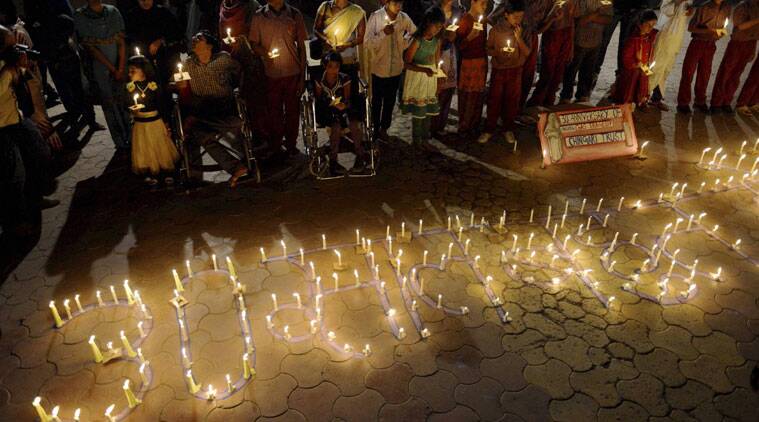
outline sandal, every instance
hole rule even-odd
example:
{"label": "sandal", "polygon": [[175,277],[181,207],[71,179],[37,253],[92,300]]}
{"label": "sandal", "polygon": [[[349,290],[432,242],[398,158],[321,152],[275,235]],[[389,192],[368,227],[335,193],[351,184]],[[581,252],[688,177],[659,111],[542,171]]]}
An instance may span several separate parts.
{"label": "sandal", "polygon": [[238,184],[240,179],[248,175],[248,171],[246,167],[242,166],[235,171],[229,181],[229,184],[230,188],[235,188]]}

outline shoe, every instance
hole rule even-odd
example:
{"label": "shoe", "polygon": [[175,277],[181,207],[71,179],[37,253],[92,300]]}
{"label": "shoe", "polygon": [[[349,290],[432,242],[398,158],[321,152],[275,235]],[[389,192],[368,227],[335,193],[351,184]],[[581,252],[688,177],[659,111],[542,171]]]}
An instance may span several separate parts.
{"label": "shoe", "polygon": [[513,144],[517,141],[516,140],[514,133],[511,131],[507,131],[505,134],[505,138],[507,143],[509,144]]}
{"label": "shoe", "polygon": [[154,186],[158,184],[158,180],[152,177],[145,177],[145,179],[143,181],[145,185],[150,186]]}
{"label": "shoe", "polygon": [[741,115],[751,117],[753,116],[753,112],[752,109],[747,106],[741,106],[736,108],[736,112],[737,112]]}
{"label": "shoe", "polygon": [[229,181],[229,184],[230,188],[235,188],[238,184],[240,180],[241,179],[248,175],[248,171],[246,167],[242,165],[239,165],[239,166],[232,175]]}
{"label": "shoe", "polygon": [[589,103],[590,99],[589,97],[580,97],[573,101],[577,104]]}
{"label": "shoe", "polygon": [[670,111],[670,109],[664,102],[660,101],[658,102],[650,102],[649,104],[659,110],[665,112]]}
{"label": "shoe", "polygon": [[387,133],[386,129],[380,129],[377,135],[378,138],[382,141],[387,143],[390,142],[390,139],[388,134]]}
{"label": "shoe", "polygon": [[478,143],[483,144],[487,143],[489,141],[492,136],[493,135],[487,132],[483,132],[477,140]]}
{"label": "shoe", "polygon": [[351,169],[351,173],[354,173],[363,171],[366,167],[366,161],[364,157],[362,156],[357,156]]}
{"label": "shoe", "polygon": [[570,104],[572,103],[571,99],[567,98],[561,98],[559,101],[559,105],[565,105]]}
{"label": "shoe", "polygon": [[58,206],[60,203],[60,201],[55,199],[51,199],[45,198],[44,197],[40,199],[39,204],[39,208],[42,210],[52,208]]}
{"label": "shoe", "polygon": [[329,165],[329,176],[332,177],[338,177],[345,176],[348,172],[346,168],[339,164],[336,159],[331,159]]}
{"label": "shoe", "polygon": [[691,114],[691,109],[689,106],[685,105],[684,106],[678,105],[677,108],[677,112],[683,114]]}
{"label": "shoe", "polygon": [[733,114],[734,112],[733,108],[731,106],[727,105],[721,107],[721,111],[726,114]]}
{"label": "shoe", "polygon": [[710,108],[705,104],[696,104],[698,105],[694,105],[694,109],[697,110],[698,110],[705,114],[709,114],[710,112]]}
{"label": "shoe", "polygon": [[102,131],[106,129],[106,127],[96,121],[91,121],[93,122],[87,122],[88,129],[94,132],[98,131]]}

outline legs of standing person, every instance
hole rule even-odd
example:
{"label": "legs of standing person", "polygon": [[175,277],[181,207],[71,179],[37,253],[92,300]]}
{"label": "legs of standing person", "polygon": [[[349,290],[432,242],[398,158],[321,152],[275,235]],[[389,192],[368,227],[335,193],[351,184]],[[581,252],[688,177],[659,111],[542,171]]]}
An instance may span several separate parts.
{"label": "legs of standing person", "polygon": [[[496,130],[499,117],[501,117],[503,105],[507,100],[505,97],[505,90],[507,82],[505,78],[507,73],[506,69],[492,69],[491,71],[490,84],[487,103],[487,114],[485,128],[485,132],[492,135]],[[521,83],[520,85],[520,95],[521,93]]]}
{"label": "legs of standing person", "polygon": [[708,42],[703,48],[701,56],[698,62],[698,70],[696,75],[695,92],[694,102],[696,106],[702,107],[706,107],[707,99],[706,92],[711,75],[713,58],[716,50],[716,43],[712,42]]}
{"label": "legs of standing person", "polygon": [[522,87],[520,101],[520,107],[524,105],[526,102],[533,84],[537,65],[539,47],[539,39],[537,34],[532,34],[530,41],[531,51],[523,67]]}
{"label": "legs of standing person", "polygon": [[[570,63],[566,66],[563,77],[562,87],[560,95],[560,101],[567,102],[571,100],[574,93],[575,81],[578,77],[580,66],[584,59],[587,50],[575,45],[574,55]],[[580,97],[579,93],[577,97]]]}
{"label": "legs of standing person", "polygon": [[384,134],[390,128],[392,121],[392,114],[394,109],[400,81],[400,76],[384,78],[372,74],[372,121],[375,129],[379,129],[379,134]]}
{"label": "legs of standing person", "polygon": [[748,77],[745,82],[737,101],[737,107],[753,107],[759,104],[759,57],[754,62]]}
{"label": "legs of standing person", "polygon": [[[598,48],[592,49],[583,49],[582,56],[578,69],[577,82],[577,87],[575,97],[578,103],[588,101],[591,95],[593,88],[594,79],[593,75],[594,69],[598,59]],[[576,48],[575,54],[579,53]]]}
{"label": "legs of standing person", "polygon": [[653,91],[650,100],[650,102],[655,104],[659,104],[663,102],[663,95],[659,86],[658,86],[653,89]]}
{"label": "legs of standing person", "polygon": [[612,18],[612,21],[605,27],[601,43],[598,48],[596,59],[595,63],[593,67],[592,76],[591,90],[594,89],[599,75],[604,62],[608,47],[615,31],[621,19],[621,15],[615,13]]}
{"label": "legs of standing person", "polygon": [[113,141],[116,147],[120,149],[125,149],[129,147],[130,131],[129,117],[124,106],[119,101],[117,97],[117,89],[121,88],[119,82],[114,81],[106,68],[98,63],[93,63],[93,71],[95,80],[101,100],[101,104],[108,128]]}
{"label": "legs of standing person", "polygon": [[67,61],[58,63],[52,63],[49,68],[50,74],[57,89],[62,102],[68,114],[71,125],[75,124],[77,119],[81,117],[86,124],[93,124],[96,122],[94,110],[93,106],[87,98],[82,84],[81,75],[80,61],[73,58]]}
{"label": "legs of standing person", "polygon": [[440,113],[432,118],[431,128],[432,134],[439,134],[444,133],[447,122],[451,104],[455,88],[448,88],[440,91],[438,95],[438,102],[440,105]]}
{"label": "legs of standing person", "polygon": [[566,65],[571,57],[571,52],[573,45],[571,28],[561,30],[546,32],[543,37],[543,44],[541,54],[541,63],[540,74],[538,82],[532,96],[528,102],[528,106],[552,106],[555,101],[555,96],[562,79]]}
{"label": "legs of standing person", "polygon": [[678,93],[678,107],[689,107],[692,99],[692,86],[693,78],[698,66],[701,56],[703,53],[703,43],[698,40],[691,40],[688,47],[683,61],[682,70]]}
{"label": "legs of standing person", "polygon": [[756,47],[756,41],[737,41],[731,40],[728,45],[718,71],[713,88],[711,102],[712,108],[727,106],[731,104],[740,82],[740,76],[753,57]]}
{"label": "legs of standing person", "polygon": [[277,153],[281,152],[283,138],[285,138],[284,144],[289,154],[293,154],[297,153],[296,145],[300,121],[299,97],[297,92],[300,75],[278,78],[268,78],[267,94],[268,104],[267,115],[270,120],[269,130],[270,132],[270,148],[272,153]]}

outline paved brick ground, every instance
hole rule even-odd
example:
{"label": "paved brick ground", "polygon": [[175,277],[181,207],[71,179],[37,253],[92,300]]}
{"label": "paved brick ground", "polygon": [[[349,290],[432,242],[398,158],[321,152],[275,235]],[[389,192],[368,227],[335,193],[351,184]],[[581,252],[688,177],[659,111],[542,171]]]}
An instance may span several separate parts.
{"label": "paved brick ground", "polygon": [[[43,238],[0,288],[0,412],[3,420],[29,420],[35,416],[32,400],[39,395],[47,411],[59,404],[61,417],[70,421],[74,408],[81,407],[84,420],[100,419],[112,402],[118,415],[134,420],[566,420],[756,420],[759,399],[748,383],[759,356],[757,180],[737,183],[758,154],[752,152],[734,172],[741,142],[759,137],[759,121],[730,116],[681,116],[652,112],[636,115],[639,138],[650,141],[647,160],[618,159],[540,169],[535,137],[523,130],[517,155],[504,145],[440,144],[441,154],[416,155],[400,144],[385,149],[381,174],[374,178],[324,182],[301,180],[284,185],[244,186],[232,192],[220,184],[192,193],[144,190],[128,172],[128,163],[112,159],[112,143],[101,131],[86,145],[74,167],[60,177],[59,207],[44,212]],[[151,321],[134,305],[92,307],[59,330],[54,328],[48,305],[53,299],[65,319],[63,301],[79,293],[84,306],[96,304],[95,290],[101,290],[106,305],[113,302],[108,286],[115,285],[122,303],[125,277],[150,309]],[[688,232],[683,222],[658,267],[635,282],[624,279],[638,269],[647,255],[627,242],[638,232],[637,243],[649,248],[678,213],[708,215]],[[104,352],[108,341],[120,347],[120,329],[149,362],[148,383],[142,388],[139,357],[95,365],[87,340],[93,333]],[[184,276],[186,259],[195,273],[184,286],[186,339],[171,305],[174,267]],[[250,323],[251,345],[247,347],[241,335],[239,305],[225,272],[227,255],[234,261]],[[188,390],[180,344],[185,344],[195,380],[206,390],[209,382],[220,391],[218,401],[195,398]],[[418,280],[404,285],[390,264],[400,248],[404,274],[429,251],[428,266],[416,267],[425,284],[422,298]],[[565,247],[559,242],[547,250],[551,232],[543,228],[549,204],[556,222],[569,200],[569,217],[557,237],[571,236]],[[703,147],[722,148],[728,154],[723,171],[708,171],[695,167]],[[373,240],[382,287],[369,269],[370,258],[354,252],[355,229]],[[388,224],[395,238],[402,222],[416,234],[419,218],[424,220],[424,236],[415,236],[410,244],[381,245]],[[316,335],[309,334],[317,293],[307,262],[314,261],[323,296],[319,298],[322,317]],[[339,273],[340,292],[333,292],[334,248],[340,251],[345,265],[358,270],[361,288],[355,288],[352,270]],[[660,192],[668,193],[674,182],[689,184],[676,209],[655,202]],[[471,212],[494,225],[505,208],[509,233],[469,226]],[[657,298],[675,250],[678,263],[662,301],[683,300],[684,304],[660,305]],[[127,377],[143,402],[129,414],[121,384]],[[251,382],[243,382],[242,354],[248,349],[256,373]],[[287,264],[278,260],[282,239],[289,253],[306,248],[304,272],[297,252]],[[699,259],[694,292],[682,299],[693,260]],[[453,241],[453,260],[442,272],[434,268]],[[392,133],[407,139],[411,124],[400,116]],[[518,235],[521,255],[511,256],[512,235]],[[225,399],[227,372],[238,388]],[[620,246],[602,259],[616,231]],[[591,232],[575,235],[592,213]],[[716,177],[723,183],[734,175],[733,183],[712,192]],[[536,255],[530,260],[526,249],[531,232]],[[630,208],[636,199],[652,201],[640,210]],[[599,83],[599,91],[611,85],[608,71]],[[211,254],[217,255],[221,271],[212,271]],[[456,214],[465,228],[458,244]],[[722,266],[721,282],[707,276]],[[305,309],[298,309],[293,292],[300,293]],[[743,240],[738,252],[728,246],[738,238]],[[432,334],[422,340],[417,322]],[[272,262],[260,263],[262,246]],[[371,356],[361,357],[365,343],[371,346]],[[137,322],[142,320],[146,338],[140,338]],[[277,294],[278,312],[273,313],[272,293]],[[702,195],[696,192],[702,180],[708,183]],[[588,200],[584,215],[578,215],[584,197]],[[619,197],[626,197],[622,211],[616,210]],[[510,322],[503,323],[499,311],[508,312]],[[672,80],[666,94],[671,100],[675,88]],[[328,250],[322,250],[321,233],[326,235]],[[453,234],[444,230],[451,215]],[[629,282],[638,294],[622,290]],[[601,211],[595,212],[598,199],[604,198]],[[504,249],[509,263],[499,262]]]}

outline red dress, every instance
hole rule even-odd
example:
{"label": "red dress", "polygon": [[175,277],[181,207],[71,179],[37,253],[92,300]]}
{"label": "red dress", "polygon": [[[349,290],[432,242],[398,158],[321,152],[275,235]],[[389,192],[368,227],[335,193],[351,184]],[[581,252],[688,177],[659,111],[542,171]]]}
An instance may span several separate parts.
{"label": "red dress", "polygon": [[616,103],[620,104],[627,103],[644,104],[648,99],[649,92],[648,77],[639,67],[639,63],[646,63],[650,65],[650,60],[653,55],[653,47],[658,30],[653,30],[646,35],[636,34],[630,36],[625,43],[622,53],[622,69],[616,80],[614,92],[611,99]]}

